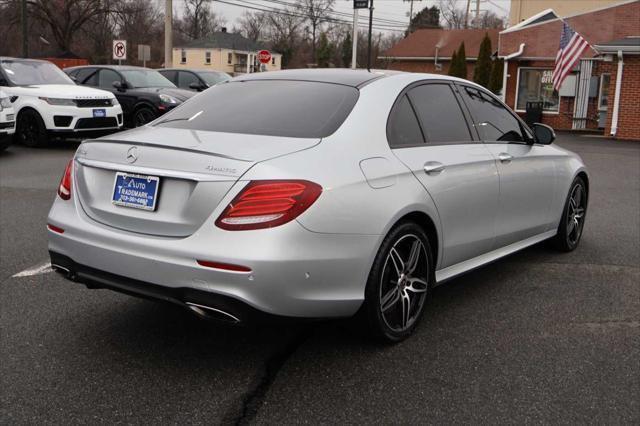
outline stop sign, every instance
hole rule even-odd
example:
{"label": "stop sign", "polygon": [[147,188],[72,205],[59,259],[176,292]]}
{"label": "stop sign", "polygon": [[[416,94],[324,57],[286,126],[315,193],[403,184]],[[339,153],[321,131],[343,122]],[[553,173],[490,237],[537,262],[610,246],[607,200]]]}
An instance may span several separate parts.
{"label": "stop sign", "polygon": [[258,57],[259,61],[263,64],[266,64],[270,62],[272,57],[270,52],[267,50],[261,50],[260,52],[259,50]]}

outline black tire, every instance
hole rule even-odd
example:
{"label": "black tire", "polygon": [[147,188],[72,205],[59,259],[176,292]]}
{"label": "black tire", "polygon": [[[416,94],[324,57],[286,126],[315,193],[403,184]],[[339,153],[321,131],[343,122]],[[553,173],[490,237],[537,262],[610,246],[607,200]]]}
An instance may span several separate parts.
{"label": "black tire", "polygon": [[16,132],[16,136],[23,145],[30,147],[43,147],[47,145],[49,141],[49,136],[46,127],[39,113],[34,110],[28,109],[20,113],[18,117]]}
{"label": "black tire", "polygon": [[133,128],[142,126],[154,120],[157,118],[156,114],[151,108],[147,107],[139,107],[134,113],[132,120],[132,124]]}
{"label": "black tire", "polygon": [[[368,278],[365,293],[365,301],[360,311],[361,320],[368,333],[377,340],[389,343],[399,342],[411,335],[421,318],[431,291],[434,278],[434,268],[433,257],[428,237],[420,226],[412,222],[402,222],[394,227],[385,238],[376,257]],[[410,262],[414,249],[418,251],[414,262]]]}
{"label": "black tire", "polygon": [[12,140],[11,136],[4,134],[0,134],[0,152],[5,150],[6,149],[10,146]]}
{"label": "black tire", "polygon": [[582,235],[587,212],[588,198],[587,186],[581,177],[576,177],[573,181],[566,199],[561,220],[558,229],[557,235],[552,239],[552,243],[556,249],[565,252],[569,252],[575,250],[579,244]]}

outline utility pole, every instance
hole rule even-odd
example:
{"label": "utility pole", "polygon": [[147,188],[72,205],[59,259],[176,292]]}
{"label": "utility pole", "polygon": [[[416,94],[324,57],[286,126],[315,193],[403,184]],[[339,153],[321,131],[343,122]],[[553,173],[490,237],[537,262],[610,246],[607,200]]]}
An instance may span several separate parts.
{"label": "utility pole", "polygon": [[471,0],[467,0],[467,3],[465,11],[464,26],[465,29],[468,29],[469,23],[469,18],[470,4]]}
{"label": "utility pole", "polygon": [[359,8],[354,8],[353,26],[352,47],[352,69],[357,69],[357,52],[358,30]]}
{"label": "utility pole", "polygon": [[480,11],[480,0],[476,0],[476,4],[475,19],[475,26],[477,26],[479,25]]}
{"label": "utility pole", "polygon": [[373,20],[374,4],[374,0],[370,0],[370,8],[369,6],[370,12],[369,20],[368,43],[367,67],[368,71],[370,71],[372,58],[371,59],[372,49],[372,26]]}
{"label": "utility pole", "polygon": [[165,38],[164,61],[164,68],[169,68],[173,67],[172,54],[172,0],[165,0]]}
{"label": "utility pole", "polygon": [[27,0],[21,0],[21,25],[22,27],[23,57],[26,58],[29,56],[28,35],[28,25],[27,18],[28,20],[27,11]]}

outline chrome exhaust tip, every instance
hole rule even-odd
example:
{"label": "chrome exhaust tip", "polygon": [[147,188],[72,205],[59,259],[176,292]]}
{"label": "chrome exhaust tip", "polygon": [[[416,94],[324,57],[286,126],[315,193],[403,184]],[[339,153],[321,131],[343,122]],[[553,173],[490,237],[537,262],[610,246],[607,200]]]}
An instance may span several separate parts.
{"label": "chrome exhaust tip", "polygon": [[185,302],[186,306],[193,312],[197,315],[202,318],[211,319],[228,323],[234,324],[238,324],[242,321],[235,316],[229,313],[219,309],[208,306],[198,304],[190,302]]}

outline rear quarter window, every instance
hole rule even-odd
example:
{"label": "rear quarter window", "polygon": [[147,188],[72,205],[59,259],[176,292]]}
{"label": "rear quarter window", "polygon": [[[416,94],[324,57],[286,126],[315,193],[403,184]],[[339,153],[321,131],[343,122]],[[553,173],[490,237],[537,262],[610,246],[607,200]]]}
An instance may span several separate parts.
{"label": "rear quarter window", "polygon": [[173,111],[165,115],[155,126],[207,131],[303,138],[321,138],[331,135],[342,125],[358,100],[359,91],[353,87],[337,84],[303,81],[275,80],[256,80],[231,82],[218,85],[200,94]]}

